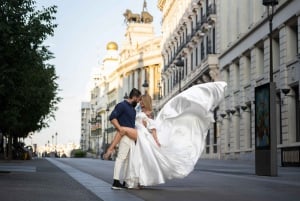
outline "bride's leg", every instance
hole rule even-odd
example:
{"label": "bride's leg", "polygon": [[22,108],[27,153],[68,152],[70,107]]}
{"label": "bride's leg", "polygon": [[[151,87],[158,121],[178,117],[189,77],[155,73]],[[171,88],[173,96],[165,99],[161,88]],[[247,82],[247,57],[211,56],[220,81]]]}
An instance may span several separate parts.
{"label": "bride's leg", "polygon": [[124,131],[125,131],[125,135],[126,135],[130,138],[136,141],[137,137],[137,129],[128,127],[123,127]]}
{"label": "bride's leg", "polygon": [[103,156],[104,159],[107,160],[108,160],[110,156],[113,152],[115,148],[115,147],[120,141],[122,137],[122,136],[118,131],[115,135],[113,140],[108,148],[106,152]]}

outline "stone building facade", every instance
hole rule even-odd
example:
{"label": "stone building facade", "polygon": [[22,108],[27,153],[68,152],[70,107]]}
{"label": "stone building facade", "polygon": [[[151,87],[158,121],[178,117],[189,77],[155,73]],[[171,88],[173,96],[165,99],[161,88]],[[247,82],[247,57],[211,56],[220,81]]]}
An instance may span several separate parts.
{"label": "stone building facade", "polygon": [[[255,88],[269,82],[270,59],[269,54],[269,25],[267,8],[263,5],[261,0],[245,0],[241,1],[231,0],[222,1],[218,0],[158,0],[158,6],[163,15],[162,22],[162,54],[163,58],[162,75],[162,98],[158,105],[159,110],[168,100],[180,91],[198,83],[220,80],[225,80],[228,84],[224,102],[215,112],[215,118],[216,122],[212,125],[207,137],[206,150],[201,157],[208,158],[215,158],[254,159],[255,145]],[[280,162],[282,150],[291,149],[287,156],[299,161],[300,132],[299,89],[299,43],[299,10],[299,1],[279,1],[274,10],[272,42],[273,57],[273,77],[276,84],[276,99],[277,117],[276,115],[278,157]]]}
{"label": "stone building facade", "polygon": [[[110,113],[118,102],[123,101],[129,94],[132,88],[137,88],[143,93],[147,93],[152,96],[154,105],[156,104],[160,96],[160,92],[161,60],[161,49],[160,47],[161,37],[154,34],[154,27],[152,23],[153,18],[147,11],[143,11],[141,15],[132,13],[129,9],[124,14],[127,25],[125,32],[125,36],[120,49],[118,44],[112,41],[107,44],[106,50],[106,54],[103,59],[99,70],[99,74],[95,76],[93,89],[91,91],[91,113],[90,122],[92,125],[96,125],[94,132],[92,128],[90,132],[91,136],[95,131],[98,137],[99,138],[95,139],[94,148],[95,152],[100,154],[107,149],[115,134],[115,130],[108,119]],[[97,147],[97,143],[100,145]]]}
{"label": "stone building facade", "polygon": [[[248,158],[253,159],[256,142],[255,127],[255,107],[260,107],[255,105],[255,88],[264,84],[270,82],[270,49],[268,12],[267,7],[263,6],[261,1],[225,1],[218,1],[220,9],[218,20],[220,28],[218,33],[220,54],[219,59],[219,67],[222,77],[228,84],[228,88],[224,103],[220,109],[223,119],[220,115],[221,139],[220,137],[221,157],[228,158]],[[300,123],[299,94],[300,59],[299,55],[300,47],[299,31],[300,19],[299,15],[300,11],[300,1],[279,1],[279,4],[274,7],[274,16],[272,21],[273,27],[272,31],[273,73],[273,78],[276,85],[276,120],[278,161],[281,161],[281,155],[286,148],[299,151],[292,151],[287,154],[299,162],[300,131],[299,127]],[[227,15],[229,10],[232,15]]]}

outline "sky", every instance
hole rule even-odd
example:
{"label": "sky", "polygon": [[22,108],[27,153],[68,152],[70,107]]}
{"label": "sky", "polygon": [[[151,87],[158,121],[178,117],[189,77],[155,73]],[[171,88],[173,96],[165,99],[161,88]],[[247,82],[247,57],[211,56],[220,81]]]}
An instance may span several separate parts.
{"label": "sky", "polygon": [[[39,146],[43,146],[49,142],[52,143],[63,144],[72,143],[79,144],[81,132],[81,102],[89,100],[89,88],[92,74],[102,61],[106,53],[106,46],[108,42],[113,41],[117,42],[120,50],[126,28],[123,14],[127,8],[136,13],[141,13],[143,6],[143,0],[110,0],[106,1],[102,0],[36,0],[37,9],[54,5],[58,5],[55,22],[58,26],[55,30],[53,37],[49,37],[44,43],[50,47],[50,51],[54,53],[55,58],[48,62],[54,64],[59,78],[57,81],[60,89],[59,95],[63,99],[58,105],[58,109],[55,113],[55,119],[50,120],[49,127],[33,134],[32,138],[24,140],[26,144],[36,144]],[[154,30],[156,35],[161,35],[160,27],[161,13],[157,7],[157,0],[147,0],[147,10],[153,17]],[[55,134],[57,132],[57,139]]]}

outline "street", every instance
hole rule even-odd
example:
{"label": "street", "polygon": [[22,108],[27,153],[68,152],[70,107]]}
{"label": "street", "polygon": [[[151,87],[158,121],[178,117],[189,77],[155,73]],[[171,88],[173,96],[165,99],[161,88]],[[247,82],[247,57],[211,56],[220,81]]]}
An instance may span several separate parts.
{"label": "street", "polygon": [[[165,184],[151,187],[147,187],[141,190],[121,190],[136,197],[127,199],[130,200],[153,200],[157,201],[168,200],[231,200],[243,200],[247,201],[258,200],[287,201],[299,200],[300,196],[300,169],[296,167],[279,167],[278,176],[274,177],[256,176],[254,172],[254,162],[229,160],[228,161],[216,160],[199,160],[193,172],[187,177],[183,179],[178,179],[169,181]],[[53,163],[57,165],[59,164],[63,165],[63,168],[70,167],[75,169],[90,177],[99,179],[105,182],[106,188],[105,192],[109,192],[117,194],[120,193],[110,190],[110,186],[112,182],[113,168],[114,162],[97,159],[91,159],[87,158],[79,159],[68,158],[64,159],[48,159]],[[104,200],[114,200],[112,199],[105,199],[99,192],[99,197]],[[72,170],[65,169],[67,172]],[[81,176],[80,179],[87,176]],[[91,186],[92,184],[87,184]]]}

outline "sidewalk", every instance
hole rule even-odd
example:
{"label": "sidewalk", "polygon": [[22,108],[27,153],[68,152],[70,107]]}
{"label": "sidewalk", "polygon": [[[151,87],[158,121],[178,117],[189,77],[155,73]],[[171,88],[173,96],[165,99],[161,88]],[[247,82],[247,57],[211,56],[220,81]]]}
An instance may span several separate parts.
{"label": "sidewalk", "polygon": [[89,191],[57,167],[52,164],[47,160],[43,159],[35,159],[37,160],[21,161],[0,161],[0,186],[1,200],[6,201],[68,201],[66,200],[79,201],[87,200],[94,201],[102,201],[98,197]]}
{"label": "sidewalk", "polygon": [[261,178],[265,178],[271,180],[278,181],[284,183],[288,183],[300,186],[300,167],[284,167],[278,166],[277,168],[277,172],[278,172],[277,176],[257,176],[255,173],[255,162],[253,161],[237,160],[218,160],[204,159],[200,159],[197,164],[195,168],[195,171],[204,171],[217,173],[222,174],[245,175]]}

